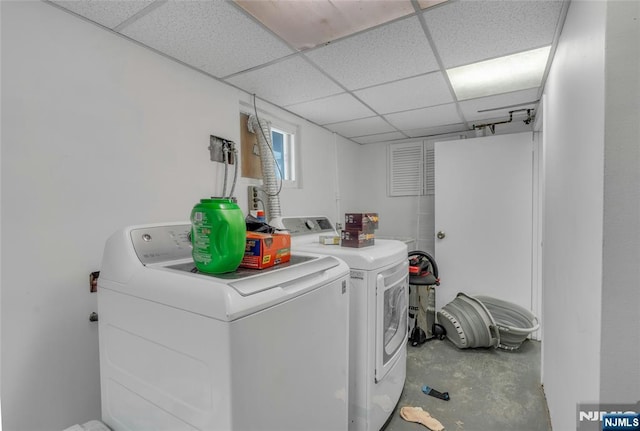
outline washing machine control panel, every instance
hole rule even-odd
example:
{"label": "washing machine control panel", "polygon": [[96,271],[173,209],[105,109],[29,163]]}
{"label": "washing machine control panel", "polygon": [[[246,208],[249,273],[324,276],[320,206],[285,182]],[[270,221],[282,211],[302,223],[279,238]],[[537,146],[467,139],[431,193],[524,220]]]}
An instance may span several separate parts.
{"label": "washing machine control panel", "polygon": [[319,216],[312,216],[308,217],[282,217],[282,223],[292,236],[309,234],[324,233],[333,234],[335,231],[333,225],[327,217]]}
{"label": "washing machine control panel", "polygon": [[161,262],[176,260],[191,257],[192,249],[190,234],[191,234],[191,224],[183,225],[157,226],[136,229],[132,229],[130,233],[132,243],[136,254],[140,260],[144,265]]}

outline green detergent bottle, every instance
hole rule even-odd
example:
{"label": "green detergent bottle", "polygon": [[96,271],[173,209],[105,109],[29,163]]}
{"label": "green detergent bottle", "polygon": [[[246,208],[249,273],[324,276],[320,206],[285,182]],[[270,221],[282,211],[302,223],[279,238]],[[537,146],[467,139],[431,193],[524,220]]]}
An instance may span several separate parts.
{"label": "green detergent bottle", "polygon": [[246,226],[241,209],[231,199],[213,198],[211,199],[202,199],[193,209],[191,213],[193,251],[192,255],[197,269],[203,273],[218,274],[236,271],[244,255],[246,240]]}

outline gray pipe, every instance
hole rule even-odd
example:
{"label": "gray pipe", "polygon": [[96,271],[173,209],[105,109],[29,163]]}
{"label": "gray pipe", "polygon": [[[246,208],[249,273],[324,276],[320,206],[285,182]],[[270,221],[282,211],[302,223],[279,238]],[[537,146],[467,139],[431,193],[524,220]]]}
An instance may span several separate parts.
{"label": "gray pipe", "polygon": [[[238,160],[238,152],[235,146],[235,144],[231,143],[231,150],[230,150],[233,155],[234,167],[234,174],[233,181],[231,187],[230,193],[229,194],[229,198],[232,199],[233,197],[234,192],[237,180],[238,170],[239,161]],[[226,179],[225,177],[225,181],[226,183]]]}

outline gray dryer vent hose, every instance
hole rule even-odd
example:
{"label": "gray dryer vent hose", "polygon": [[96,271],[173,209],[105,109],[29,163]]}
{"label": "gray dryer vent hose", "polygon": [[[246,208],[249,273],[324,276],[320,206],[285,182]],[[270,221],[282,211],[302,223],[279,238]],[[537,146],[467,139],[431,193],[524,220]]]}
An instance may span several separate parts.
{"label": "gray dryer vent hose", "polygon": [[275,168],[275,162],[272,150],[271,129],[271,123],[265,120],[257,118],[253,113],[249,118],[248,123],[248,130],[256,135],[260,154],[263,179],[263,189],[267,197],[267,205],[266,212],[267,220],[271,220],[282,215],[280,206],[279,193]]}

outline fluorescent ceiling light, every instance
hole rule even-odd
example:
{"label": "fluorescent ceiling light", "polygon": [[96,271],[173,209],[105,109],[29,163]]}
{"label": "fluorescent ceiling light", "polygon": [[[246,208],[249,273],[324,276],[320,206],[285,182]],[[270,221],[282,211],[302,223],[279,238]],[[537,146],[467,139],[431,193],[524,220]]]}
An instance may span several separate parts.
{"label": "fluorescent ceiling light", "polygon": [[446,70],[458,100],[463,100],[510,92],[537,87],[541,84],[551,47],[549,46],[507,56],[454,68]]}
{"label": "fluorescent ceiling light", "polygon": [[[298,50],[308,49],[393,20],[414,13],[414,8],[410,0],[368,0],[364,1],[344,0],[234,0],[236,4],[250,14],[268,28]],[[422,10],[447,0],[418,0]]]}

